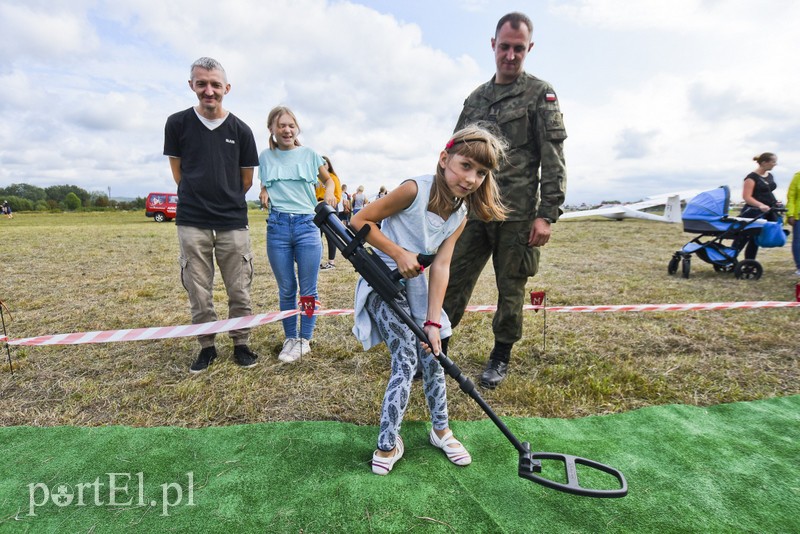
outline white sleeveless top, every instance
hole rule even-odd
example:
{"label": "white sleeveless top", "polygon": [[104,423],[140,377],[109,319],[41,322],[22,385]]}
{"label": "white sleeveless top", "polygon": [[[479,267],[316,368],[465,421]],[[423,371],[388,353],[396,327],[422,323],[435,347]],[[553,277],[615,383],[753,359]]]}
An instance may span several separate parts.
{"label": "white sleeveless top", "polygon": [[[418,191],[415,199],[409,207],[381,222],[381,230],[390,240],[411,252],[418,254],[435,254],[443,242],[457,230],[466,215],[466,207],[462,205],[460,209],[453,213],[445,220],[427,210],[434,177],[431,174],[410,179],[416,183]],[[360,277],[356,287],[355,297],[353,334],[362,342],[365,350],[382,342],[379,334],[365,308],[366,300],[373,289]],[[427,280],[424,274],[405,281],[406,291],[413,318],[421,328],[426,319],[428,293]],[[442,328],[440,332],[442,338],[449,337],[452,333],[451,326],[446,314],[442,309],[440,321]],[[375,247],[376,253],[392,270],[396,268],[396,261]]]}

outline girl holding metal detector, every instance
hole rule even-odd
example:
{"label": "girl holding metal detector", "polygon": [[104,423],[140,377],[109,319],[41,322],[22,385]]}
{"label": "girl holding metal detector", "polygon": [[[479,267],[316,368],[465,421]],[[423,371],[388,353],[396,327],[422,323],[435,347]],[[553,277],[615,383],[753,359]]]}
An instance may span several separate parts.
{"label": "girl holding metal detector", "polygon": [[[318,229],[313,222],[316,203],[315,184],[320,183],[325,187],[324,202],[335,207],[334,182],[327,171],[328,165],[322,157],[310,148],[302,146],[297,138],[300,130],[296,117],[288,107],[279,106],[271,110],[268,117],[269,148],[259,155],[259,175],[261,183],[260,201],[271,210],[267,222],[267,255],[278,285],[280,310],[297,309],[298,283],[301,303],[313,307],[317,297],[317,284],[322,246]],[[285,339],[278,359],[289,364],[310,352],[310,344],[317,316],[300,315],[300,336],[295,316],[282,320]]]}
{"label": "girl holding metal detector", "polygon": [[[455,133],[439,156],[435,175],[423,176],[407,180],[387,195],[367,205],[352,217],[351,225],[356,231],[369,224],[366,240],[389,267],[396,268],[405,280],[406,292],[400,298],[400,306],[422,327],[431,345],[422,344],[385,301],[361,277],[356,288],[354,333],[366,349],[384,341],[391,351],[391,373],[383,400],[377,448],[373,455],[372,471],[385,476],[403,455],[404,447],[399,431],[408,402],[414,372],[419,357],[423,373],[423,387],[433,426],[429,436],[430,443],[444,452],[452,463],[462,466],[471,463],[471,456],[449,429],[444,371],[430,351],[438,355],[443,349],[441,340],[451,334],[449,321],[442,307],[454,245],[465,225],[467,211],[484,220],[502,220],[505,216],[493,175],[504,155],[504,143],[489,132],[477,126],[470,126]],[[426,282],[418,255],[436,255],[429,268],[430,288]]]}

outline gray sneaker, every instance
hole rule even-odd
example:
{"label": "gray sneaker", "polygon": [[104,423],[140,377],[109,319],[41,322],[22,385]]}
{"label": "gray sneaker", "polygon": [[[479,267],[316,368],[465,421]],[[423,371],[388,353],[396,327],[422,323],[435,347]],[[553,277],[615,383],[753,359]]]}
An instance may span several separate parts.
{"label": "gray sneaker", "polygon": [[283,347],[278,357],[279,360],[286,363],[291,363],[297,360],[300,356],[300,347],[299,349],[300,342],[299,338],[288,338],[283,342]]}

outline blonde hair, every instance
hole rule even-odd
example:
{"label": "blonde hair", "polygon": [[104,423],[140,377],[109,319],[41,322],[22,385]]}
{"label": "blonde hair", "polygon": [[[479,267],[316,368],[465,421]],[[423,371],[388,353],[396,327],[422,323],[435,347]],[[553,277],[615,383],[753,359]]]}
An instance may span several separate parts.
{"label": "blonde hair", "polygon": [[472,193],[461,199],[455,199],[447,186],[443,169],[438,163],[429,202],[429,209],[435,212],[457,211],[464,203],[470,212],[483,221],[505,220],[507,211],[501,200],[494,174],[505,157],[506,143],[481,126],[471,125],[457,131],[447,143],[445,150],[449,156],[456,154],[472,159],[491,170],[478,188]]}
{"label": "blonde hair", "polygon": [[[300,132],[300,126],[295,115],[291,110],[291,109],[285,106],[275,106],[270,112],[268,116],[267,123],[269,133],[269,142],[270,150],[275,150],[278,144],[274,141],[271,129],[277,119],[278,120],[283,114],[289,115],[294,121],[298,131],[298,135]],[[295,146],[301,146],[301,144],[296,137],[294,142]]]}

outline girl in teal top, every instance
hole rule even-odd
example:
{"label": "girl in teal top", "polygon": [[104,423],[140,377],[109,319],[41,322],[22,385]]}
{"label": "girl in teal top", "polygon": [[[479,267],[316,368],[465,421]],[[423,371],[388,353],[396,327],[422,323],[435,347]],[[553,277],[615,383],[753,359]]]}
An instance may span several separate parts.
{"label": "girl in teal top", "polygon": [[[299,284],[299,296],[315,303],[318,297],[317,283],[322,246],[318,229],[313,221],[316,202],[315,187],[318,182],[325,186],[325,202],[335,207],[334,185],[321,156],[309,148],[302,146],[297,138],[300,132],[296,117],[289,108],[280,106],[273,109],[268,116],[269,148],[259,155],[260,201],[270,210],[267,222],[267,255],[278,285],[280,310],[297,310]],[[310,345],[317,316],[308,317],[304,312],[300,317],[300,331],[298,336],[297,316],[282,320],[285,338],[278,360],[289,363],[310,352]]]}

